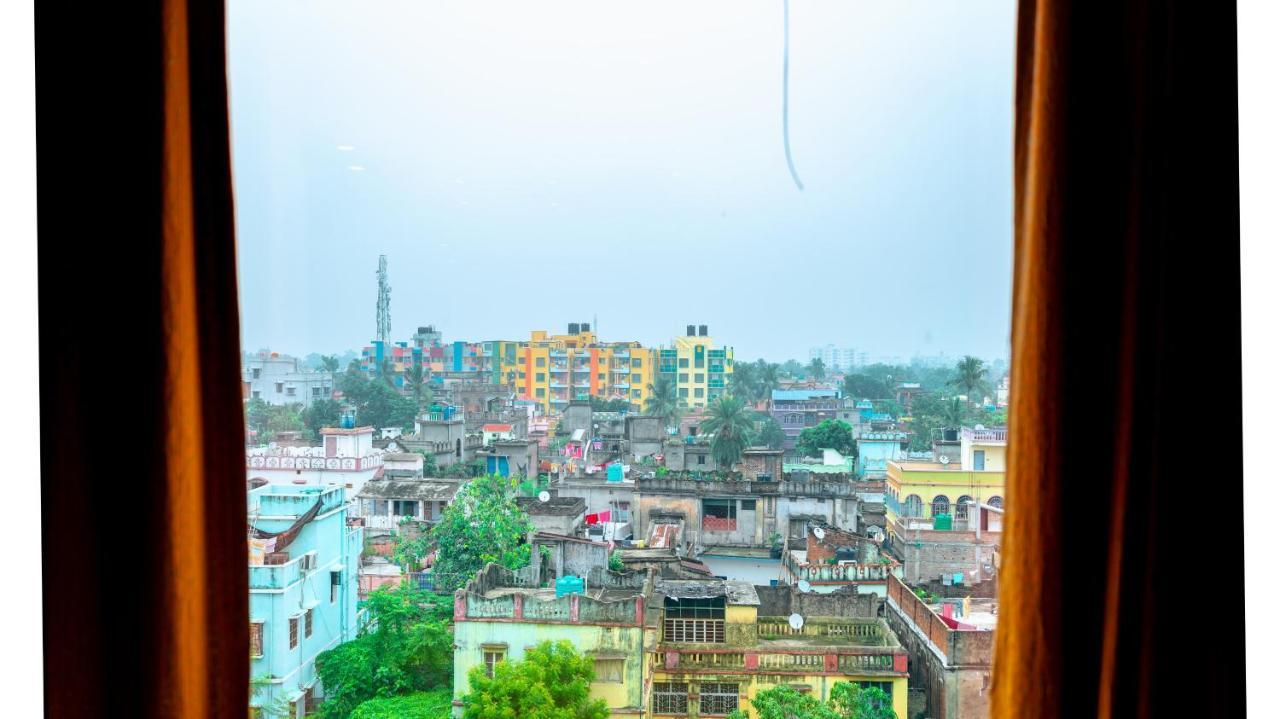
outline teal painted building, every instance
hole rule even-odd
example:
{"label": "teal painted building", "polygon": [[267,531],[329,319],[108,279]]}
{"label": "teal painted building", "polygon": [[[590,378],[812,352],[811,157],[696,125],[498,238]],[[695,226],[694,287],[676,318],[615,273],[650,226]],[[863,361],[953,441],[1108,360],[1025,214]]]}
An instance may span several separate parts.
{"label": "teal painted building", "polygon": [[323,693],[315,673],[315,656],[357,636],[357,575],[364,534],[360,526],[349,526],[343,486],[325,488],[267,484],[248,491],[251,668],[250,676],[260,688],[250,700],[250,717],[261,707],[289,707],[290,717],[303,717]]}

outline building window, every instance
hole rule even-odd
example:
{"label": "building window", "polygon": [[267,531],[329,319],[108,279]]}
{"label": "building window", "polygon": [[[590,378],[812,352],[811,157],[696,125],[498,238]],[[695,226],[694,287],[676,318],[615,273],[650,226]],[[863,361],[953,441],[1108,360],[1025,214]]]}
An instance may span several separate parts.
{"label": "building window", "polygon": [[680,358],[677,365],[681,368],[688,368],[689,364],[688,358]]}
{"label": "building window", "polygon": [[702,505],[702,529],[709,531],[736,531],[737,500],[729,499],[704,499]]}
{"label": "building window", "polygon": [[968,519],[968,507],[972,502],[972,498],[967,495],[963,495],[956,500],[954,516],[957,521]]}
{"label": "building window", "polygon": [[257,390],[253,390],[255,391],[252,391],[252,398],[255,399],[260,399],[261,397],[261,392]]}
{"label": "building window", "polygon": [[278,395],[283,392],[283,383],[278,381],[275,385],[275,391]]}
{"label": "building window", "polygon": [[679,389],[679,397],[684,398],[688,398],[689,394],[688,388],[683,387]]}
{"label": "building window", "polygon": [[706,456],[703,454],[699,454],[697,457],[697,464],[702,465],[706,464]]}
{"label": "building window", "polygon": [[923,505],[922,500],[919,496],[912,494],[907,497],[904,504],[905,516],[910,517],[923,517]]}
{"label": "building window", "polygon": [[933,500],[931,504],[931,511],[933,516],[949,514],[950,508],[950,503],[949,498],[943,495],[938,495]]}
{"label": "building window", "polygon": [[313,609],[308,609],[304,616],[304,637],[311,638],[313,631]]}
{"label": "building window", "polygon": [[251,622],[250,627],[251,651],[251,657],[262,657],[264,654],[263,644],[264,630],[264,622]]}
{"label": "building window", "polygon": [[623,681],[624,659],[618,658],[597,658],[594,663],[595,667],[595,682],[606,683],[620,683]]}
{"label": "building window", "polygon": [[323,391],[322,387],[312,387],[312,397],[320,397]]}
{"label": "building window", "polygon": [[1003,499],[999,496],[993,496],[986,502],[989,506],[997,508],[1003,508]]}
{"label": "building window", "polygon": [[518,374],[518,378],[524,380],[522,379],[526,379],[526,372],[522,371],[521,370]]}
{"label": "building window", "polygon": [[642,376],[639,374],[631,374],[631,383],[640,383],[642,380]]}
{"label": "building window", "polygon": [[545,381],[545,373],[536,373],[535,377],[535,381],[540,383]]}
{"label": "building window", "polygon": [[252,379],[260,379],[261,375],[261,368],[253,368],[252,371]]}
{"label": "building window", "polygon": [[740,509],[745,512],[750,511],[754,512],[756,508],[756,500],[752,499],[745,499],[740,501]]}
{"label": "building window", "polygon": [[699,715],[725,715],[737,710],[739,697],[738,684],[734,683],[704,683],[699,688]]}
{"label": "building window", "polygon": [[496,664],[505,660],[506,654],[506,648],[504,644],[503,646],[488,646],[483,648],[483,659],[486,669],[487,676],[493,677]]}
{"label": "building window", "polygon": [[652,702],[653,712],[659,714],[679,714],[684,715],[688,713],[688,685],[684,683],[660,682],[655,682],[653,686],[653,695]]}
{"label": "building window", "polygon": [[296,387],[291,386],[286,388],[286,395],[291,397],[296,396]]}
{"label": "building window", "polygon": [[705,375],[700,373],[694,374],[694,383],[705,383]]}
{"label": "building window", "polygon": [[878,705],[874,708],[892,708],[893,683],[884,681],[855,681],[853,683],[863,689],[876,688],[882,691],[887,697]]}
{"label": "building window", "polygon": [[974,471],[985,471],[985,450],[973,450],[973,461]]}
{"label": "building window", "polygon": [[689,377],[688,373],[679,373],[678,378],[678,382],[682,384],[688,383]]}
{"label": "building window", "polygon": [[393,512],[394,516],[401,517],[407,516],[412,517],[417,516],[417,501],[401,500],[393,500]]}
{"label": "building window", "polygon": [[605,373],[601,372],[597,374],[597,380],[604,380],[605,378]]}
{"label": "building window", "polygon": [[295,649],[298,645],[298,617],[289,617],[289,649]]}
{"label": "building window", "polygon": [[703,368],[705,360],[703,355],[699,354],[695,357],[695,368]]}
{"label": "building window", "polygon": [[632,396],[633,398],[637,398],[641,397],[641,390],[637,389],[633,389],[632,392]]}
{"label": "building window", "polygon": [[694,390],[694,394],[695,398],[704,398],[704,389],[701,387],[696,387]]}
{"label": "building window", "polygon": [[535,366],[540,367],[545,367],[546,363],[546,357],[540,356],[535,358]]}
{"label": "building window", "polygon": [[536,397],[540,398],[545,397],[545,389],[543,388],[536,388]]}
{"label": "building window", "polygon": [[639,358],[633,358],[631,361],[631,366],[634,368],[638,368],[642,367],[642,360]]}

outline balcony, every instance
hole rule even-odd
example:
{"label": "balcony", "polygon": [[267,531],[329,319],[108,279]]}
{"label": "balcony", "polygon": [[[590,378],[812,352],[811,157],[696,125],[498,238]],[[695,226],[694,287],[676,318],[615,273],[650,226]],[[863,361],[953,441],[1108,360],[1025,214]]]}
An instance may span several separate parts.
{"label": "balcony", "polygon": [[567,389],[568,385],[562,380],[558,380],[552,379],[549,385],[552,389]]}
{"label": "balcony", "polygon": [[616,383],[612,385],[614,389],[625,390],[630,388],[630,383]]}
{"label": "balcony", "polygon": [[279,565],[249,565],[249,585],[251,589],[284,589],[301,580],[301,566],[303,554],[285,564]]}
{"label": "balcony", "polygon": [[552,364],[550,367],[550,371],[553,373],[563,373],[568,371],[568,368],[567,364]]}
{"label": "balcony", "polygon": [[961,433],[962,438],[967,441],[977,443],[994,443],[1003,444],[1007,443],[1008,436],[1008,432],[1007,428],[982,429],[981,430],[969,427],[963,427]]}

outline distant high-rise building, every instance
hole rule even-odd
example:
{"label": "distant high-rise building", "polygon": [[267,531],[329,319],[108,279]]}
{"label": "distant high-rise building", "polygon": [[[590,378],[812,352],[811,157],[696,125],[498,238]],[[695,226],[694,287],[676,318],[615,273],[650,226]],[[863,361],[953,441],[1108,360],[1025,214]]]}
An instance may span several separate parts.
{"label": "distant high-rise building", "polygon": [[669,348],[658,349],[658,372],[674,380],[677,391],[677,400],[691,408],[703,407],[726,392],[733,365],[733,350],[730,346],[716,348],[713,339],[709,336],[707,325],[687,325],[685,335],[674,338]]}
{"label": "distant high-rise building", "polygon": [[848,371],[858,367],[858,354],[854,347],[839,347],[829,344],[822,347],[814,347],[809,350],[809,359],[820,359],[827,370],[832,371]]}

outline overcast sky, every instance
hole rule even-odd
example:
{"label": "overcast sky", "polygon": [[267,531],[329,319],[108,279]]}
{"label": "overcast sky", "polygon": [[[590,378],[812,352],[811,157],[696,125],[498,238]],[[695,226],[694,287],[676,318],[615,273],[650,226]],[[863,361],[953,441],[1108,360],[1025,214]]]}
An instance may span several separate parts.
{"label": "overcast sky", "polygon": [[781,114],[782,1],[432,1],[228,0],[228,35],[244,345],[298,354],[359,348],[375,337],[376,258],[389,255],[393,336],[406,340],[418,325],[435,324],[448,340],[523,339],[532,328],[562,331],[567,322],[597,319],[604,339],[664,343],[690,323],[703,324],[742,358],[805,359],[811,346],[833,343],[880,355],[1007,354],[1011,291],[1012,121],[1015,0],[793,0],[791,10],[791,147],[804,192],[792,185],[783,153]]}

